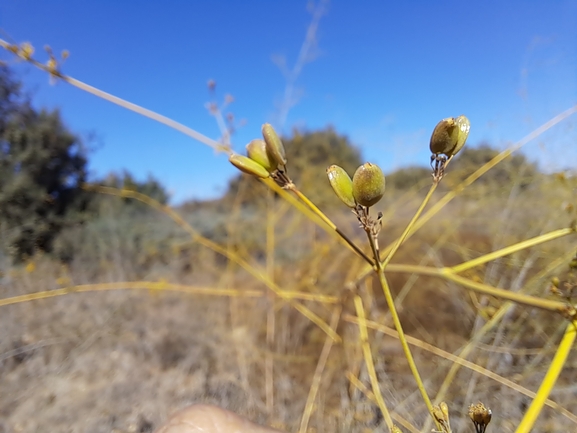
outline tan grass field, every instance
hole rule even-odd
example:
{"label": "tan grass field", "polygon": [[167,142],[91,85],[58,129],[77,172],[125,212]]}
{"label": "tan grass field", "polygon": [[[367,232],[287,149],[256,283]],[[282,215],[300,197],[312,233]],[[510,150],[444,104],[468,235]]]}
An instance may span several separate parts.
{"label": "tan grass field", "polygon": [[[351,286],[364,265],[359,258],[282,201],[269,202],[274,228],[267,230],[267,215],[248,215],[232,200],[213,210],[181,209],[184,219],[199,227],[215,220],[217,212],[227,215],[217,230],[224,255],[189,240],[165,214],[145,210],[138,221],[121,219],[113,208],[116,197],[110,197],[110,216],[70,234],[83,242],[76,259],[67,268],[46,257],[33,258],[27,266],[7,268],[2,277],[2,298],[52,290],[62,296],[0,306],[0,432],[151,432],[171,413],[189,403],[208,402],[229,408],[256,421],[290,431],[298,430],[318,361],[327,340],[326,334],[281,298],[270,295],[265,286],[227,256],[231,254],[271,277],[282,289],[306,295],[329,295],[331,299],[298,301],[329,323],[340,310],[337,332],[343,342],[333,345],[324,366],[309,425],[316,432],[351,432],[382,431],[384,424],[378,407],[371,399],[370,384],[361,349],[352,294],[360,292],[370,321],[370,346],[384,399],[400,425],[422,426],[428,416],[397,339],[378,330],[393,327],[381,289],[371,277]],[[532,399],[509,383],[535,392],[554,353],[566,323],[558,314],[518,305],[506,312],[500,322],[474,344],[468,359],[474,364],[460,368],[443,399],[449,403],[453,431],[474,431],[466,414],[469,404],[481,401],[494,411],[489,431],[512,432]],[[450,266],[568,224],[567,214],[558,211],[574,192],[552,178],[515,193],[515,185],[505,185],[488,193],[479,187],[450,204],[402,247],[393,262],[435,267]],[[504,302],[495,298],[467,292],[462,286],[436,278],[400,272],[393,268],[387,273],[406,332],[411,338],[416,361],[429,392],[434,396],[454,362],[448,358],[466,345]],[[560,274],[576,244],[573,236],[535,246],[463,273],[467,278],[515,291],[521,290],[547,298],[550,276]],[[571,355],[551,396],[557,407],[545,407],[534,430],[542,432],[574,431],[577,400],[574,380],[577,364]],[[386,212],[380,243],[385,246],[398,236],[419,202],[420,193],[392,193],[378,206]],[[352,237],[361,239],[352,214],[338,211],[329,215]],[[271,383],[267,383],[267,368],[272,368]]]}

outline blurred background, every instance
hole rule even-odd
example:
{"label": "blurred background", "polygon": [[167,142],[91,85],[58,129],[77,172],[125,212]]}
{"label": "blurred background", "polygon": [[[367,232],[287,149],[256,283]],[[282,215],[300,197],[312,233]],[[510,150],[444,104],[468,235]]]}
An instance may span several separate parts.
{"label": "blurred background", "polygon": [[[239,175],[222,154],[173,130],[50,77],[2,49],[0,77],[0,298],[92,285],[89,292],[0,306],[0,432],[66,431],[77,432],[149,432],[180,406],[200,401],[216,403],[287,431],[297,431],[325,334],[286,302],[267,293],[266,286],[248,268],[276,282],[282,289],[335,296],[343,310],[337,330],[344,342],[332,348],[310,426],[315,431],[384,431],[377,406],[347,379],[348,372],[368,386],[355,323],[346,320],[354,311],[348,294],[352,288],[362,293],[371,320],[390,325],[383,296],[370,278],[360,279],[363,262],[300,213],[252,179]],[[387,194],[377,209],[385,214],[380,243],[386,246],[400,234],[431,185],[429,137],[439,119],[464,114],[472,121],[468,144],[451,165],[432,202],[453,190],[476,169],[553,117],[577,104],[577,1],[444,2],[232,2],[50,2],[22,0],[0,3],[0,38],[12,44],[31,43],[40,62],[67,49],[71,55],[59,65],[63,73],[180,122],[242,153],[266,121],[273,124],[285,140],[291,178],[358,245],[365,245],[353,215],[337,201],[326,180],[325,167],[336,162],[351,174],[365,160],[381,165],[387,176]],[[437,267],[453,265],[530,237],[567,226],[575,219],[577,154],[575,117],[570,117],[532,141],[466,189],[402,247],[393,262]],[[407,333],[452,354],[464,346],[503,303],[436,279],[392,272],[389,276]],[[469,360],[535,391],[565,326],[561,318],[524,307],[512,308],[497,326],[478,339]],[[529,249],[470,271],[465,277],[499,287],[547,296],[551,276],[563,276],[575,248],[574,235]],[[448,390],[457,431],[474,431],[465,415],[467,406],[480,400],[500,411],[492,429],[512,432],[531,399],[499,382],[462,368]],[[386,400],[408,422],[420,427],[427,416],[396,340],[374,331],[370,340]],[[575,430],[577,390],[569,379],[577,367],[574,356],[552,397],[561,406],[543,410],[538,432]],[[434,396],[452,364],[443,358],[433,358],[422,346],[415,356]],[[156,210],[138,201],[81,189],[83,182],[146,194],[160,204]],[[299,301],[328,322],[335,302]],[[184,219],[176,225],[164,205],[169,205]],[[235,295],[211,296],[222,289],[236,289]]]}

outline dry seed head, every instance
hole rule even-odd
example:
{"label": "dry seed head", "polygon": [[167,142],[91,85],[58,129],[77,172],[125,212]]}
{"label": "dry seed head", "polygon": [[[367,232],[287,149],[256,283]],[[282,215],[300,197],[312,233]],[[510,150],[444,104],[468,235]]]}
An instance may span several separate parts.
{"label": "dry seed head", "polygon": [[366,163],[357,168],[352,180],[353,186],[353,195],[356,202],[363,206],[370,207],[377,203],[382,197],[385,191],[385,177],[381,169],[376,164]]}
{"label": "dry seed head", "polygon": [[492,413],[490,409],[486,407],[480,402],[475,405],[470,405],[468,412],[470,418],[474,424],[476,429],[477,433],[485,433],[487,426],[490,422],[492,417]]}
{"label": "dry seed head", "polygon": [[236,167],[243,172],[260,178],[265,178],[269,177],[269,172],[261,165],[255,161],[247,157],[237,154],[233,154],[229,156],[229,161]]}
{"label": "dry seed head", "polygon": [[438,424],[440,425],[443,433],[450,433],[451,431],[449,416],[449,412],[447,404],[445,402],[441,402],[438,406],[433,406],[433,415]]}
{"label": "dry seed head", "polygon": [[279,166],[284,166],[287,162],[285,150],[281,140],[271,124],[266,123],[262,127],[262,134],[265,141],[268,147],[270,155],[276,160]]}
{"label": "dry seed head", "polygon": [[338,198],[346,205],[351,208],[355,208],[356,204],[353,194],[353,183],[350,177],[343,168],[337,165],[332,165],[327,168],[327,174],[330,184]]}
{"label": "dry seed head", "polygon": [[34,48],[29,42],[25,42],[21,44],[20,48],[19,55],[26,60],[29,60],[32,56],[34,52]]}
{"label": "dry seed head", "polygon": [[249,158],[256,162],[266,169],[268,173],[274,172],[277,168],[278,164],[276,160],[272,157],[268,151],[267,146],[264,140],[260,139],[256,139],[247,144],[246,147],[247,153]]}

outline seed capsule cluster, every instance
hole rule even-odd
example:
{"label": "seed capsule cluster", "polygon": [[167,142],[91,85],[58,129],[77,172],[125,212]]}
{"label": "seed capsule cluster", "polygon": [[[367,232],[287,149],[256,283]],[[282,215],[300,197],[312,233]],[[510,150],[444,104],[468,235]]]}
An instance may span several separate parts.
{"label": "seed capsule cluster", "polygon": [[[330,184],[338,198],[347,206],[353,209],[361,206],[367,209],[380,201],[385,191],[385,177],[378,164],[366,163],[358,167],[352,179],[341,166],[333,165],[327,168],[327,174]],[[285,172],[287,161],[284,145],[272,125],[267,123],[262,126],[262,139],[254,139],[246,146],[247,156],[233,154],[229,157],[229,161],[240,170],[248,174],[261,178],[267,178],[271,176],[276,180],[282,179],[285,185],[291,183]],[[430,141],[430,149],[433,154],[431,161],[434,169],[434,178],[438,181],[442,178],[447,160],[457,154],[463,147],[467,139],[470,128],[470,122],[466,116],[443,118],[434,128]]]}
{"label": "seed capsule cluster", "polygon": [[327,170],[330,185],[339,199],[350,208],[354,208],[358,205],[370,207],[377,203],[383,197],[385,190],[385,177],[381,169],[376,164],[366,163],[357,168],[352,180],[342,167],[335,165],[330,166]]}
{"label": "seed capsule cluster", "polygon": [[267,178],[272,174],[276,173],[280,168],[285,166],[287,162],[285,150],[283,144],[271,124],[264,124],[262,127],[262,134],[264,139],[257,139],[253,140],[246,146],[247,156],[236,154],[230,155],[229,160],[234,166],[245,173],[261,178]]}

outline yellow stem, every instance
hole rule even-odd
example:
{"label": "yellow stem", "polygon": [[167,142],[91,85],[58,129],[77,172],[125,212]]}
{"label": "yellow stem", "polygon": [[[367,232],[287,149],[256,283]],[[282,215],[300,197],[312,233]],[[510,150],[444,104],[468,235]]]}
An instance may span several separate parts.
{"label": "yellow stem", "polygon": [[[275,318],[274,295],[272,291],[268,291],[268,298],[266,328],[266,334],[267,352],[265,362],[265,387],[266,405],[268,416],[272,417],[274,406],[274,358],[273,358],[275,338]],[[266,244],[266,269],[268,277],[271,281],[275,280],[274,270],[275,268],[275,226],[276,220],[274,216],[274,195],[273,191],[269,189],[267,193]]]}
{"label": "yellow stem", "polygon": [[413,357],[409,346],[395,305],[394,300],[384,273],[383,266],[378,257],[379,252],[376,244],[376,240],[367,229],[367,236],[373,252],[377,266],[376,272],[378,276],[380,284],[386,299],[395,328],[398,333],[398,338],[401,343],[404,354],[412,374],[416,382],[418,388],[430,414],[436,425],[438,430],[441,431],[441,426],[434,415],[434,408],[428,395]]}
{"label": "yellow stem", "polygon": [[540,386],[536,396],[524,416],[515,433],[529,433],[532,429],[537,418],[542,410],[543,406],[556,382],[571,350],[577,333],[577,319],[567,324],[566,331],[549,368]]}
{"label": "yellow stem", "polygon": [[[320,387],[323,372],[334,342],[327,336],[317,364],[307,399],[299,430],[299,433],[306,433],[308,428],[308,424],[314,408],[314,403]],[[336,331],[339,321],[342,307],[339,305],[334,308],[330,323],[331,328]]]}
{"label": "yellow stem", "polygon": [[470,289],[477,292],[522,304],[548,310],[562,313],[567,311],[568,305],[562,302],[539,298],[521,293],[497,288],[484,284],[473,281],[452,273],[445,268],[443,272],[441,272],[440,276],[448,280],[453,281]]}
{"label": "yellow stem", "polygon": [[324,320],[303,305],[295,301],[275,283],[269,279],[266,273],[262,272],[251,265],[239,255],[202,236],[174,210],[168,206],[162,204],[152,198],[138,192],[124,189],[120,189],[95,185],[83,184],[83,189],[104,193],[117,196],[133,198],[145,203],[154,208],[166,214],[185,230],[189,233],[192,239],[202,245],[209,248],[234,262],[244,269],[256,279],[262,282],[278,296],[318,326],[332,338],[337,342],[342,341],[339,335],[332,330]]}
{"label": "yellow stem", "polygon": [[430,187],[429,191],[411,220],[401,235],[392,246],[387,248],[389,251],[385,259],[382,264],[382,268],[385,269],[400,246],[405,241],[411,230],[422,213],[425,207],[428,203],[433,194],[437,187],[438,183],[434,182]]}
{"label": "yellow stem", "polygon": [[37,292],[0,299],[0,307],[14,304],[66,295],[73,293],[79,293],[97,291],[124,290],[135,290],[168,291],[181,292],[190,294],[214,296],[241,297],[260,297],[264,295],[264,291],[254,290],[220,289],[213,287],[199,287],[163,282],[135,281],[137,282],[125,282],[94,284],[90,284],[74,286],[51,290]]}
{"label": "yellow stem", "polygon": [[449,268],[452,272],[457,273],[467,270],[488,262],[504,256],[509,255],[527,248],[562,237],[575,232],[575,229],[571,228],[563,228],[565,229],[560,229],[532,238],[490,253],[462,263]]}
{"label": "yellow stem", "polygon": [[412,374],[416,382],[418,388],[430,414],[436,425],[438,431],[442,431],[441,426],[438,422],[435,417],[432,403],[427,393],[419,372],[413,357],[402,327],[394,302],[393,297],[385,277],[383,269],[379,268],[377,272],[380,284],[383,290],[395,328],[398,333],[398,337],[403,349],[404,354]]}
{"label": "yellow stem", "polygon": [[[457,355],[445,351],[431,344],[425,342],[414,337],[406,336],[408,343],[421,349],[443,358],[452,362],[454,366],[467,368],[499,383],[530,398],[534,398],[536,393],[508,379],[465,359],[469,352],[462,351]],[[577,415],[573,414],[557,403],[551,400],[546,400],[545,404],[564,416],[577,425]],[[398,334],[394,329],[380,324],[373,321],[367,320],[366,323],[367,327],[383,333],[394,338],[398,338]],[[342,320],[358,324],[358,318],[352,315],[345,314]],[[437,395],[435,404],[438,404],[445,399]],[[475,343],[468,342],[464,349],[472,346],[476,347]],[[423,431],[428,431],[429,427],[423,429]],[[392,415],[395,418],[394,412]],[[446,381],[451,383],[453,381]]]}
{"label": "yellow stem", "polygon": [[356,253],[366,261],[369,265],[374,266],[373,260],[369,257],[350,239],[342,232],[340,230],[313,202],[308,199],[308,197],[301,192],[294,186],[289,189],[294,192],[300,200],[304,203],[318,216],[341,237]]}
{"label": "yellow stem", "polygon": [[354,302],[358,319],[360,339],[367,370],[371,383],[372,390],[378,405],[382,413],[384,419],[390,431],[393,431],[394,424],[389,412],[384,401],[376,373],[372,356],[370,345],[368,339],[368,332],[366,324],[366,318],[361,296],[355,295]]}

